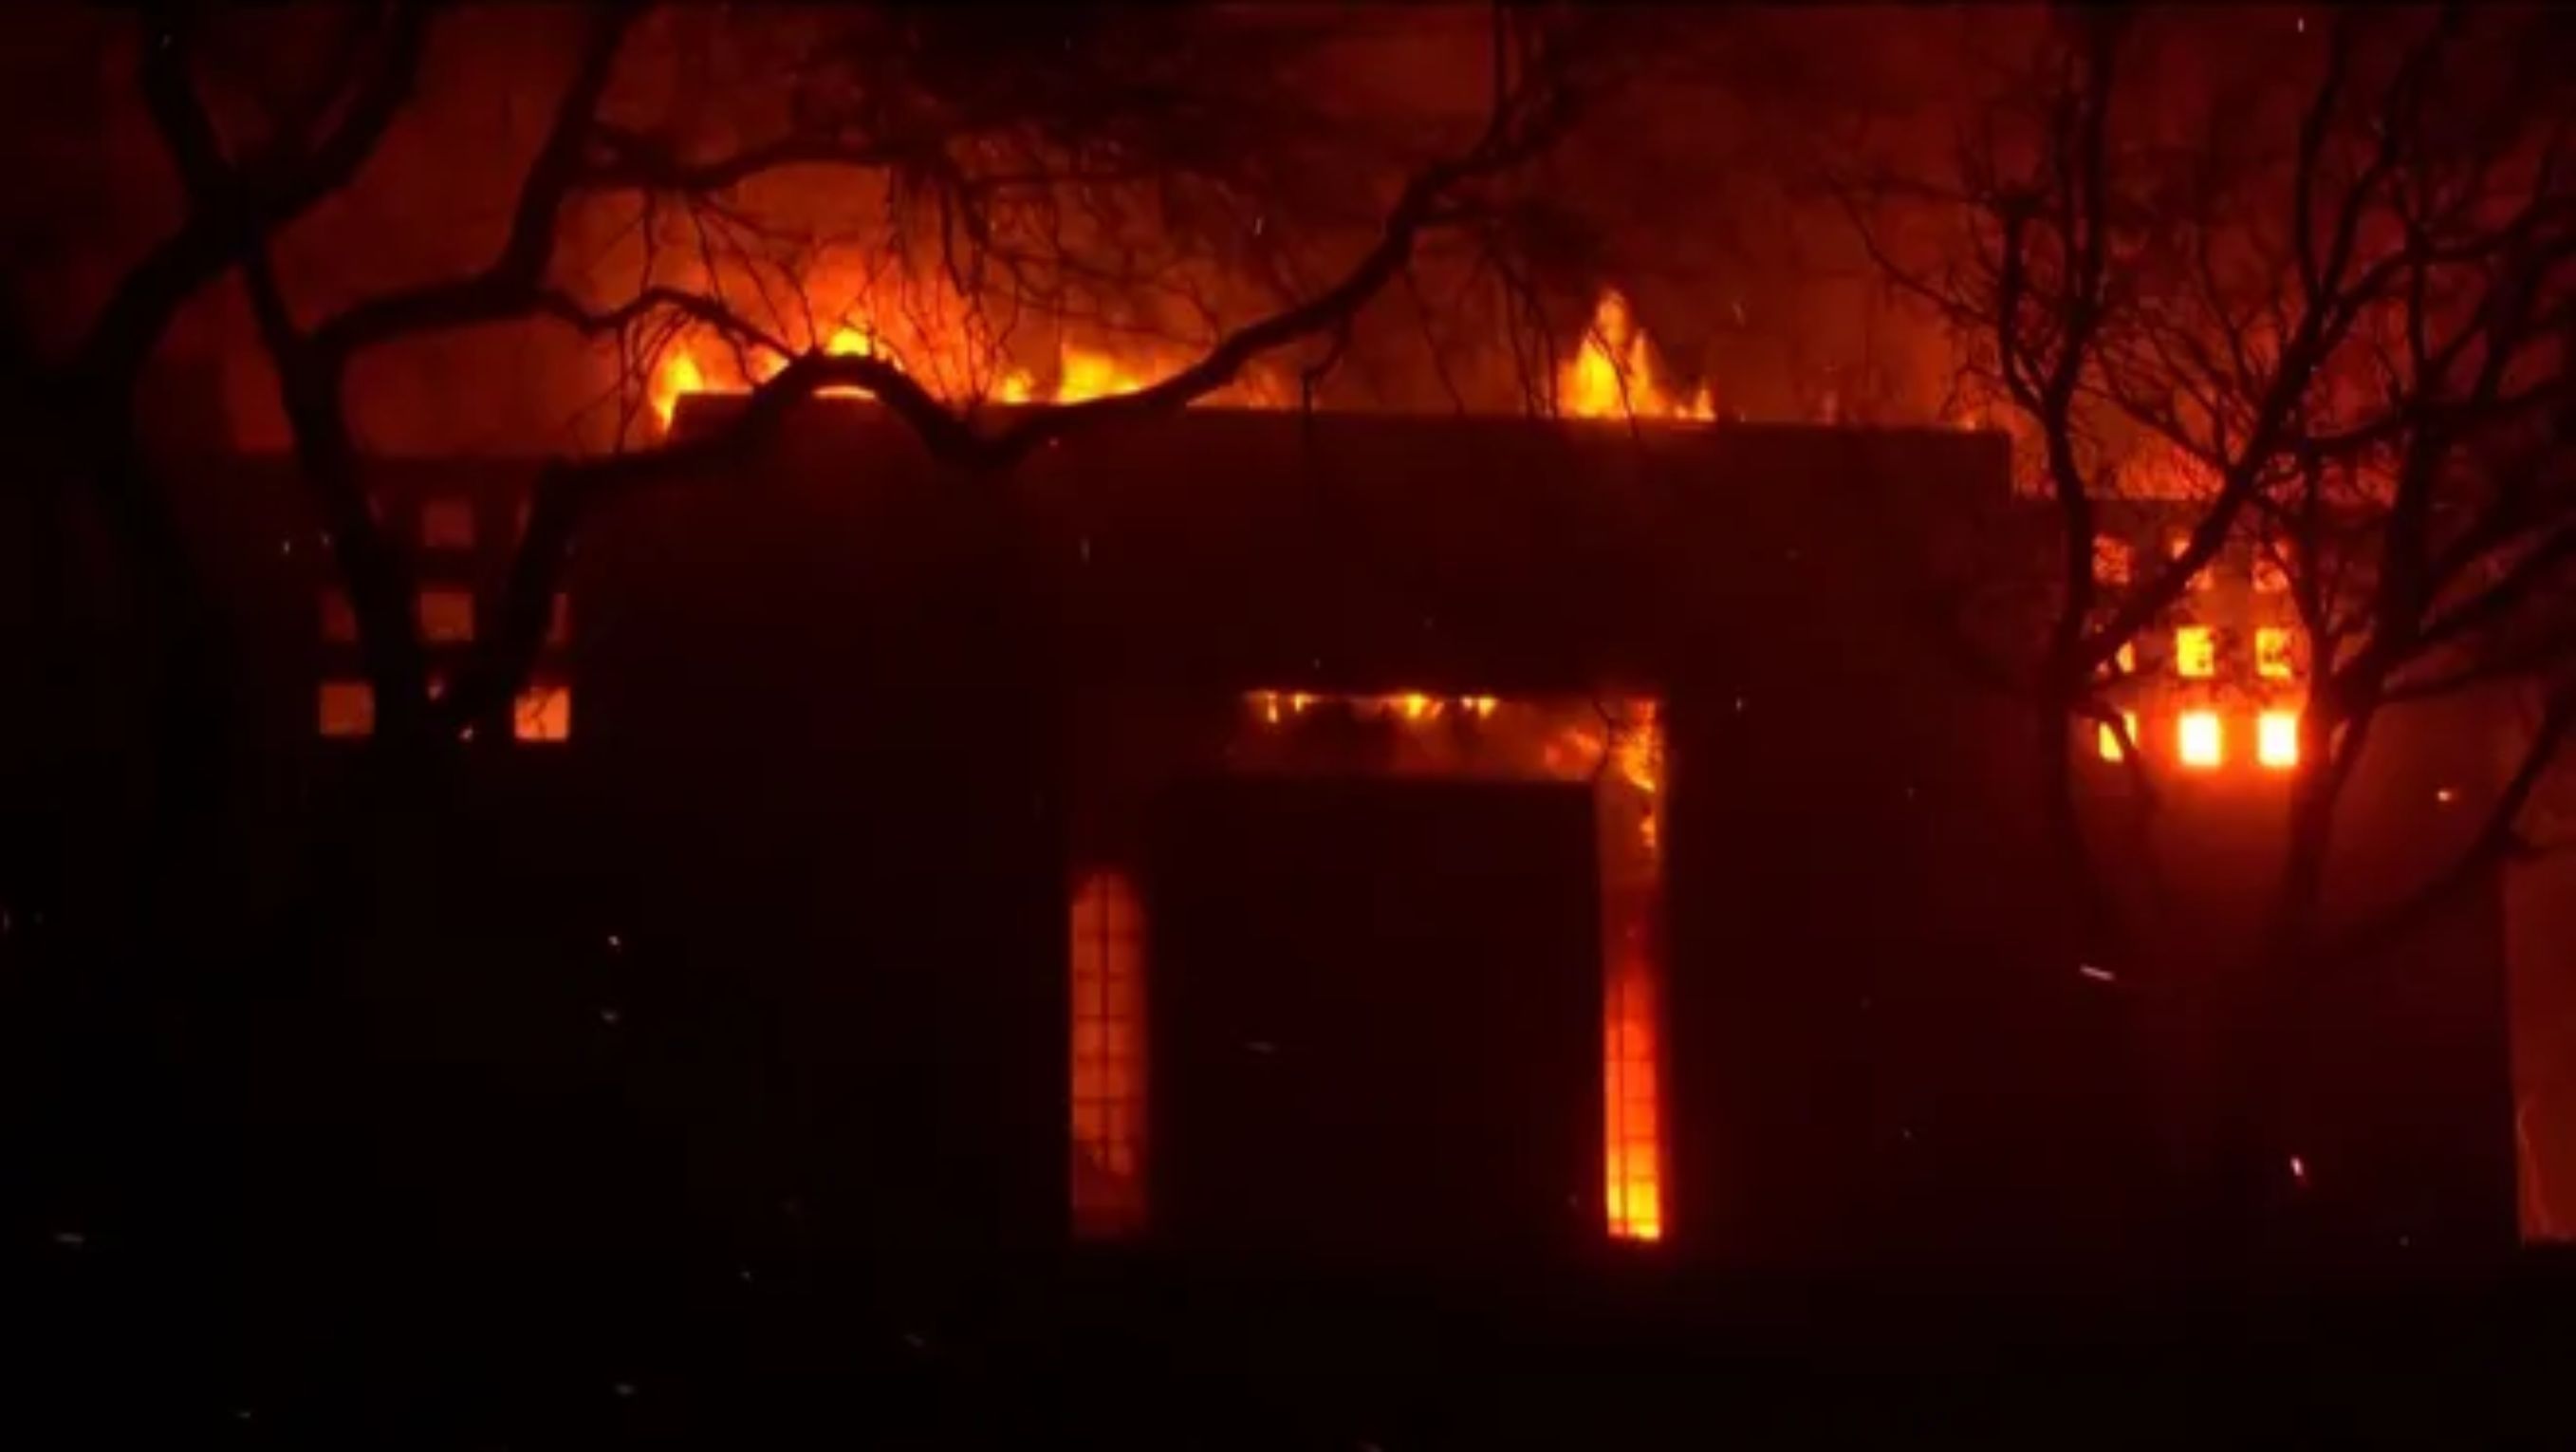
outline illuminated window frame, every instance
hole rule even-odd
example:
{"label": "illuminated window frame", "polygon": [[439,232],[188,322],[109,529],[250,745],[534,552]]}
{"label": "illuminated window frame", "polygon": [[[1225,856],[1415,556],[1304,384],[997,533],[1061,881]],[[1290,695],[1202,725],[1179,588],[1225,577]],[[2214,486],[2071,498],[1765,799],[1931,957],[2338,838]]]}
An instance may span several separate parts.
{"label": "illuminated window frame", "polygon": [[2224,717],[2213,710],[2189,710],[2178,715],[2176,727],[2176,755],[2181,765],[2192,770],[2214,770],[2224,765],[2226,753]]}
{"label": "illuminated window frame", "polygon": [[[1662,827],[1665,749],[1660,703],[1650,698],[1443,696],[1414,692],[1370,695],[1259,691],[1247,694],[1221,758],[1225,771],[1246,776],[1366,775],[1391,778],[1585,783],[1592,787],[1601,916],[1604,1232],[1614,1240],[1655,1243],[1669,1232],[1661,1009],[1664,976]],[[1070,1211],[1079,1238],[1115,1238],[1141,1230],[1149,1216],[1145,1027],[1146,928],[1130,870],[1108,860],[1083,864],[1069,883],[1073,932],[1068,955],[1071,1035]],[[1366,760],[1354,760],[1328,743],[1349,744],[1349,733],[1301,731],[1330,715],[1382,725]],[[1134,1045],[1132,1063],[1106,1053],[1112,1041]]]}
{"label": "illuminated window frame", "polygon": [[2206,680],[2216,677],[2218,648],[2216,631],[2213,627],[2200,625],[2178,627],[2174,633],[2174,663],[2176,675],[2183,679]]}
{"label": "illuminated window frame", "polygon": [[416,615],[422,639],[429,644],[467,644],[475,639],[476,598],[472,590],[454,586],[436,585],[422,588],[417,595]]}
{"label": "illuminated window frame", "polygon": [[2257,716],[2257,762],[2268,770],[2285,771],[2295,769],[2300,760],[2300,713],[2295,710],[2266,710]]}
{"label": "illuminated window frame", "polygon": [[2293,631],[2285,626],[2260,626],[2254,632],[2257,677],[2264,680],[2283,681],[2296,679]]}

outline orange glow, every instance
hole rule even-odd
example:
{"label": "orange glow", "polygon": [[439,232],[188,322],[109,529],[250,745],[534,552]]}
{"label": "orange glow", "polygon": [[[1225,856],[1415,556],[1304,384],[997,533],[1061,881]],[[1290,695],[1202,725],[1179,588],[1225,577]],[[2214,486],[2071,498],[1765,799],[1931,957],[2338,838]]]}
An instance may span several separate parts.
{"label": "orange glow", "polygon": [[[881,357],[907,370],[933,393],[971,395],[980,391],[1002,404],[1072,403],[1138,391],[1183,366],[1161,357],[1140,362],[1069,342],[1058,349],[1056,382],[1043,388],[1034,374],[1000,356],[999,350],[959,320],[935,318],[914,322],[904,334],[912,342],[900,348],[866,319],[838,324],[825,339],[821,351],[832,356]],[[769,348],[749,347],[739,352],[720,338],[693,333],[667,347],[654,371],[647,394],[655,416],[667,430],[682,396],[712,392],[743,391],[776,375],[789,360]],[[1275,407],[1255,381],[1246,380],[1206,395],[1205,402]],[[837,384],[816,390],[821,397],[866,397],[867,389]]]}
{"label": "orange glow", "polygon": [[423,640],[434,644],[470,642],[474,638],[475,604],[473,593],[460,589],[431,587],[423,589],[417,597],[416,615]]}
{"label": "orange glow", "polygon": [[2300,751],[2298,712],[2292,711],[2263,712],[2258,719],[2257,753],[2259,763],[2268,768],[2284,770],[2298,766]]}
{"label": "orange glow", "polygon": [[2294,678],[2295,670],[2292,654],[2291,630],[2283,627],[2258,627],[2255,632],[2256,661],[2258,677],[2269,680],[2288,680]]}
{"label": "orange glow", "polygon": [[572,729],[572,702],[570,686],[560,682],[535,681],[514,700],[513,719],[513,736],[521,742],[559,743],[569,741]]}
{"label": "orange glow", "polygon": [[1070,930],[1070,1190],[1074,1231],[1085,1238],[1116,1237],[1140,1230],[1145,1217],[1146,1056],[1142,909],[1132,884],[1123,872],[1104,869],[1084,876],[1072,895]]}
{"label": "orange glow", "polygon": [[2130,583],[2132,567],[2132,549],[2126,541],[2112,537],[2096,537],[2094,545],[2094,574],[2097,582],[2104,585],[2123,586]]}
{"label": "orange glow", "polygon": [[364,681],[326,681],[319,686],[317,696],[317,727],[322,736],[346,738],[371,735],[373,726],[373,699],[371,685]]}
{"label": "orange glow", "polygon": [[2219,715],[2210,711],[2194,711],[2182,714],[2178,724],[2178,752],[2183,765],[2202,769],[2215,768],[2224,761],[2224,738]]}
{"label": "orange glow", "polygon": [[2175,631],[2175,661],[2177,674],[2186,679],[2209,679],[2216,675],[2216,638],[2213,628],[2202,626],[2185,626]]}
{"label": "orange glow", "polygon": [[1663,888],[1660,852],[1664,743],[1657,702],[1634,699],[1616,724],[1609,748],[1616,770],[1601,775],[1595,797],[1603,881],[1605,1211],[1609,1235],[1616,1239],[1655,1243],[1665,1234],[1659,997],[1662,974],[1657,920]]}
{"label": "orange glow", "polygon": [[[2173,532],[2168,535],[2167,544],[2169,556],[2177,560],[2187,553],[2191,544],[2191,535],[2181,532]],[[2189,581],[2189,588],[2196,591],[2203,591],[2215,588],[2217,582],[2213,570],[2205,566]]]}
{"label": "orange glow", "polygon": [[[1663,875],[1661,822],[1666,773],[1660,706],[1653,699],[1521,698],[1406,693],[1283,697],[1295,713],[1314,703],[1333,703],[1360,717],[1394,724],[1434,722],[1445,712],[1477,726],[1473,731],[1402,731],[1393,738],[1397,751],[1381,769],[1403,775],[1586,782],[1592,787],[1601,912],[1604,1229],[1612,1238],[1637,1242],[1661,1241],[1668,1231],[1660,1093]],[[1268,731],[1270,703],[1283,699],[1278,692],[1247,693],[1254,728],[1229,757],[1234,770],[1301,772],[1318,768],[1297,754],[1298,733]]]}
{"label": "orange glow", "polygon": [[1567,417],[1599,419],[1626,418],[1711,421],[1716,417],[1712,394],[1706,386],[1686,396],[1669,393],[1657,374],[1651,341],[1634,320],[1628,301],[1617,290],[1604,290],[1577,354],[1560,369],[1556,384],[1559,410]]}
{"label": "orange glow", "polygon": [[665,430],[670,426],[680,397],[705,391],[707,387],[706,375],[693,355],[684,348],[676,347],[666,352],[654,374],[649,393],[651,407]]}
{"label": "orange glow", "polygon": [[[2115,762],[2123,759],[2120,733],[2106,722],[2097,727],[2098,738],[2097,744],[2101,760]],[[2133,711],[2122,711],[2122,722],[2129,740],[2134,743],[2140,740],[2140,723],[2138,714]]]}

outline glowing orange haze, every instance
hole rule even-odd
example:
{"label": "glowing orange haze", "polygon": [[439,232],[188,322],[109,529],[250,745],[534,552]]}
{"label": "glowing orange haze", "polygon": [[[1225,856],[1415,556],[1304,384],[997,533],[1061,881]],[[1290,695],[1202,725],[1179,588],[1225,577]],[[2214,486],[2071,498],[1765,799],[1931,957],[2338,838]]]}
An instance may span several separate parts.
{"label": "glowing orange haze", "polygon": [[[1710,421],[1716,417],[1713,396],[1706,386],[1686,395],[1668,390],[1657,371],[1652,344],[1620,292],[1604,291],[1577,353],[1560,368],[1556,379],[1558,408],[1566,418]],[[1007,365],[993,372],[981,391],[990,401],[1005,404],[1068,403],[1138,391],[1178,367],[1161,359],[1130,359],[1071,344],[1061,347],[1054,386],[1045,388],[1025,369]],[[732,350],[710,337],[683,338],[665,352],[652,377],[647,399],[663,427],[668,428],[681,396],[741,390],[775,376],[786,360],[770,350],[754,350],[750,379],[743,379]],[[824,351],[847,356],[883,355],[901,364],[904,356],[867,329],[844,325],[830,336]],[[925,384],[973,376],[971,349],[942,342],[938,349],[945,355],[923,370]],[[1257,389],[1229,388],[1202,401],[1252,407],[1285,407],[1285,401],[1264,396]],[[823,389],[826,396],[859,396],[864,389]]]}

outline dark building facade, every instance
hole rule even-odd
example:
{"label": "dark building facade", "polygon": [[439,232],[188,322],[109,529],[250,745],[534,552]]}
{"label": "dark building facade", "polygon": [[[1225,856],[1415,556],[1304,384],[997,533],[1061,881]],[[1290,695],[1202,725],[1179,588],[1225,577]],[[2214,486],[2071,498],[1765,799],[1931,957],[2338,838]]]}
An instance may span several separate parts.
{"label": "dark building facade", "polygon": [[[2207,1000],[2087,943],[2038,825],[2029,711],[1965,678],[1936,640],[1935,603],[2035,518],[2010,496],[2001,437],[1944,431],[1641,426],[1194,411],[1045,452],[1006,482],[951,476],[870,404],[820,399],[761,464],[635,498],[585,532],[532,694],[480,729],[459,803],[488,882],[510,884],[509,933],[544,939],[661,1044],[674,1158],[686,1182],[782,1175],[880,1249],[1123,1245],[1178,1257],[1475,1267],[1646,1258],[1703,1268],[1833,1272],[1976,1265],[2113,1276],[2145,1267],[2204,1088]],[[2321,1238],[2360,1258],[2490,1255],[2514,1240],[2500,898],[2483,892],[2335,1003],[2300,1049],[2301,1179]],[[2263,581],[2233,560],[2142,677],[2137,739],[2173,767],[2155,890],[2139,900],[2167,961],[2221,966],[2253,898],[2288,773],[2266,717],[2295,696]],[[265,650],[245,704],[289,780],[329,770],[368,720],[352,647],[281,464],[212,463]],[[462,644],[489,605],[527,471],[507,465],[384,464],[380,497],[424,561],[423,628],[435,650]],[[2395,730],[2356,788],[2354,882],[2431,862],[2453,828],[2438,806],[2494,769],[2474,721]],[[2116,804],[2127,774],[2085,735],[2088,794]],[[2151,510],[2122,525],[2131,548],[2157,547]]]}

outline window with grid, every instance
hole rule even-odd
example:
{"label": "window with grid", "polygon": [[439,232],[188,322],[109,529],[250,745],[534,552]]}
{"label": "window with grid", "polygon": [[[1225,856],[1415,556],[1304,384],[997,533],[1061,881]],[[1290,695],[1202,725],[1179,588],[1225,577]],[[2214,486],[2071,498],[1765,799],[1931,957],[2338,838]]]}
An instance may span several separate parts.
{"label": "window with grid", "polygon": [[1132,1233],[1144,1218],[1145,1077],[1142,912],[1133,885],[1124,873],[1104,870],[1091,873],[1078,886],[1072,899],[1070,952],[1071,1206],[1076,1233],[1090,1238]]}

